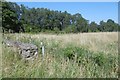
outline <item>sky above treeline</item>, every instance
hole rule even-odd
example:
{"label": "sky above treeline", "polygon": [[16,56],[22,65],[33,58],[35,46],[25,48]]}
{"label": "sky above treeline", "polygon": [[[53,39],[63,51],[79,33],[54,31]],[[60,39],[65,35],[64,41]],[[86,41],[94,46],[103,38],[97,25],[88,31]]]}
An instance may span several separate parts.
{"label": "sky above treeline", "polygon": [[79,13],[86,19],[90,21],[90,22],[94,21],[99,24],[99,22],[103,20],[104,21],[108,21],[106,20],[110,19],[114,20],[117,24],[118,22],[118,3],[116,2],[15,2],[19,5],[22,4],[30,8],[47,8],[51,10],[55,10],[62,11],[62,12],[67,11],[67,12],[72,14]]}

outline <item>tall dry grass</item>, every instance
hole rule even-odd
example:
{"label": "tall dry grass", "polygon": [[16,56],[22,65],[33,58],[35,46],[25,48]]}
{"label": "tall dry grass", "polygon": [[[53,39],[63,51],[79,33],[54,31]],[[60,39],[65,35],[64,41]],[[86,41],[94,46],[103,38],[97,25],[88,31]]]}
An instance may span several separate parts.
{"label": "tall dry grass", "polygon": [[58,35],[54,34],[33,34],[35,35],[29,34],[11,34],[11,36],[15,36],[13,35],[17,36],[16,39],[23,38],[25,37],[26,39],[27,37],[30,38],[40,40],[46,40],[50,42],[52,41],[59,42],[60,42],[61,46],[65,47],[63,46],[70,43],[74,43],[75,45],[82,46],[86,47],[93,51],[97,51],[95,52],[100,51],[105,52],[106,54],[113,51],[113,50],[108,49],[108,46],[113,45],[115,45],[116,47],[115,48],[117,49],[116,52],[113,53],[117,54],[118,53],[118,49],[117,47],[119,46],[116,46],[118,44],[118,32],[100,32],[96,33],[86,33],[70,34],[62,34]]}
{"label": "tall dry grass", "polygon": [[[118,64],[117,60],[118,58],[118,45],[117,47],[118,41],[118,33],[116,32],[106,32],[102,33],[89,33],[69,34],[61,34],[55,35],[57,34],[41,34],[43,33],[37,34],[22,34],[24,33],[16,34],[5,34],[4,38],[7,38],[5,37],[15,40],[19,40],[21,41],[35,44],[40,48],[39,46],[41,41],[43,41],[45,46],[45,57],[43,62],[40,49],[39,50],[39,56],[36,60],[27,62],[23,60],[14,52],[9,48],[5,47],[5,45],[1,46],[3,47],[3,57],[4,59],[2,67],[3,69],[3,77],[30,77],[49,78],[56,78],[54,77],[60,78],[64,77],[64,78],[68,77],[67,78],[71,77],[72,78],[82,78],[89,77],[87,78],[104,77],[118,77]],[[71,53],[71,51],[73,51],[81,54],[84,53],[86,53],[79,59],[83,62],[78,65],[75,60],[69,60],[68,58],[64,58],[64,56],[60,56],[64,53]],[[94,60],[94,58],[103,62],[103,66],[99,66]],[[84,50],[81,49],[86,49],[88,53]],[[100,55],[100,60],[99,58]],[[89,59],[86,58],[88,57]],[[88,63],[87,61],[88,59]],[[110,63],[109,61],[110,59]]]}
{"label": "tall dry grass", "polygon": [[0,80],[2,77],[2,35],[0,31]]}

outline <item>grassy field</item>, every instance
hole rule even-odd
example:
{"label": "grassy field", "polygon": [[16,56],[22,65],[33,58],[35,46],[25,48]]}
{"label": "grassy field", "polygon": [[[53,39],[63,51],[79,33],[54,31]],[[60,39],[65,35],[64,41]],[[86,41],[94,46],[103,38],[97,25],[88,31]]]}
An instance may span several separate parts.
{"label": "grassy field", "polygon": [[[3,38],[4,40],[6,37],[13,40],[23,41],[22,42],[32,43],[38,46],[39,50],[39,57],[33,61],[32,60],[26,61],[22,59],[21,59],[20,55],[18,55],[16,51],[13,51],[13,49],[5,46],[6,45],[2,44],[2,77],[25,77],[43,78],[90,78],[101,78],[112,77],[117,78],[118,76],[118,33],[116,32],[103,32],[99,33],[89,33],[69,34],[57,34],[59,35],[51,34],[41,34],[43,33],[37,34],[22,34],[24,33],[16,34],[5,34]],[[40,43],[41,41],[44,42],[45,48],[45,52],[44,61],[42,56],[42,54],[41,56]]]}

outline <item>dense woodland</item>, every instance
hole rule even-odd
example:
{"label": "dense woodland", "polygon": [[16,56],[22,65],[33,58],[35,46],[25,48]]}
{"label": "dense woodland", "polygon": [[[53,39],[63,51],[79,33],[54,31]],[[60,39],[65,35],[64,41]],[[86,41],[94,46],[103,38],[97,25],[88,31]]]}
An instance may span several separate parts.
{"label": "dense woodland", "polygon": [[20,5],[20,6],[15,3],[9,2],[2,2],[2,29],[4,33],[9,33],[7,32],[13,33],[17,33],[22,32],[31,33],[46,32],[63,33],[70,33],[87,32],[109,32],[118,31],[119,25],[112,20],[113,19],[108,19],[107,22],[101,21],[100,20],[100,24],[98,24],[94,22],[89,23],[89,20],[84,19],[80,13],[77,13],[73,15],[69,13],[66,11],[64,12],[51,10],[46,8],[29,8],[23,5]]}

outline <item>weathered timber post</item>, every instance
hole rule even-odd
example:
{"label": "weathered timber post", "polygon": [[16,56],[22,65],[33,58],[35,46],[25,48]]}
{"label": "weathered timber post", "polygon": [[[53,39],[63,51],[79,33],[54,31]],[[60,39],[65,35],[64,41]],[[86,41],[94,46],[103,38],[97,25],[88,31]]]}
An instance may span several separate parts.
{"label": "weathered timber post", "polygon": [[44,60],[44,55],[45,49],[42,41],[41,43],[41,49],[43,58]]}

